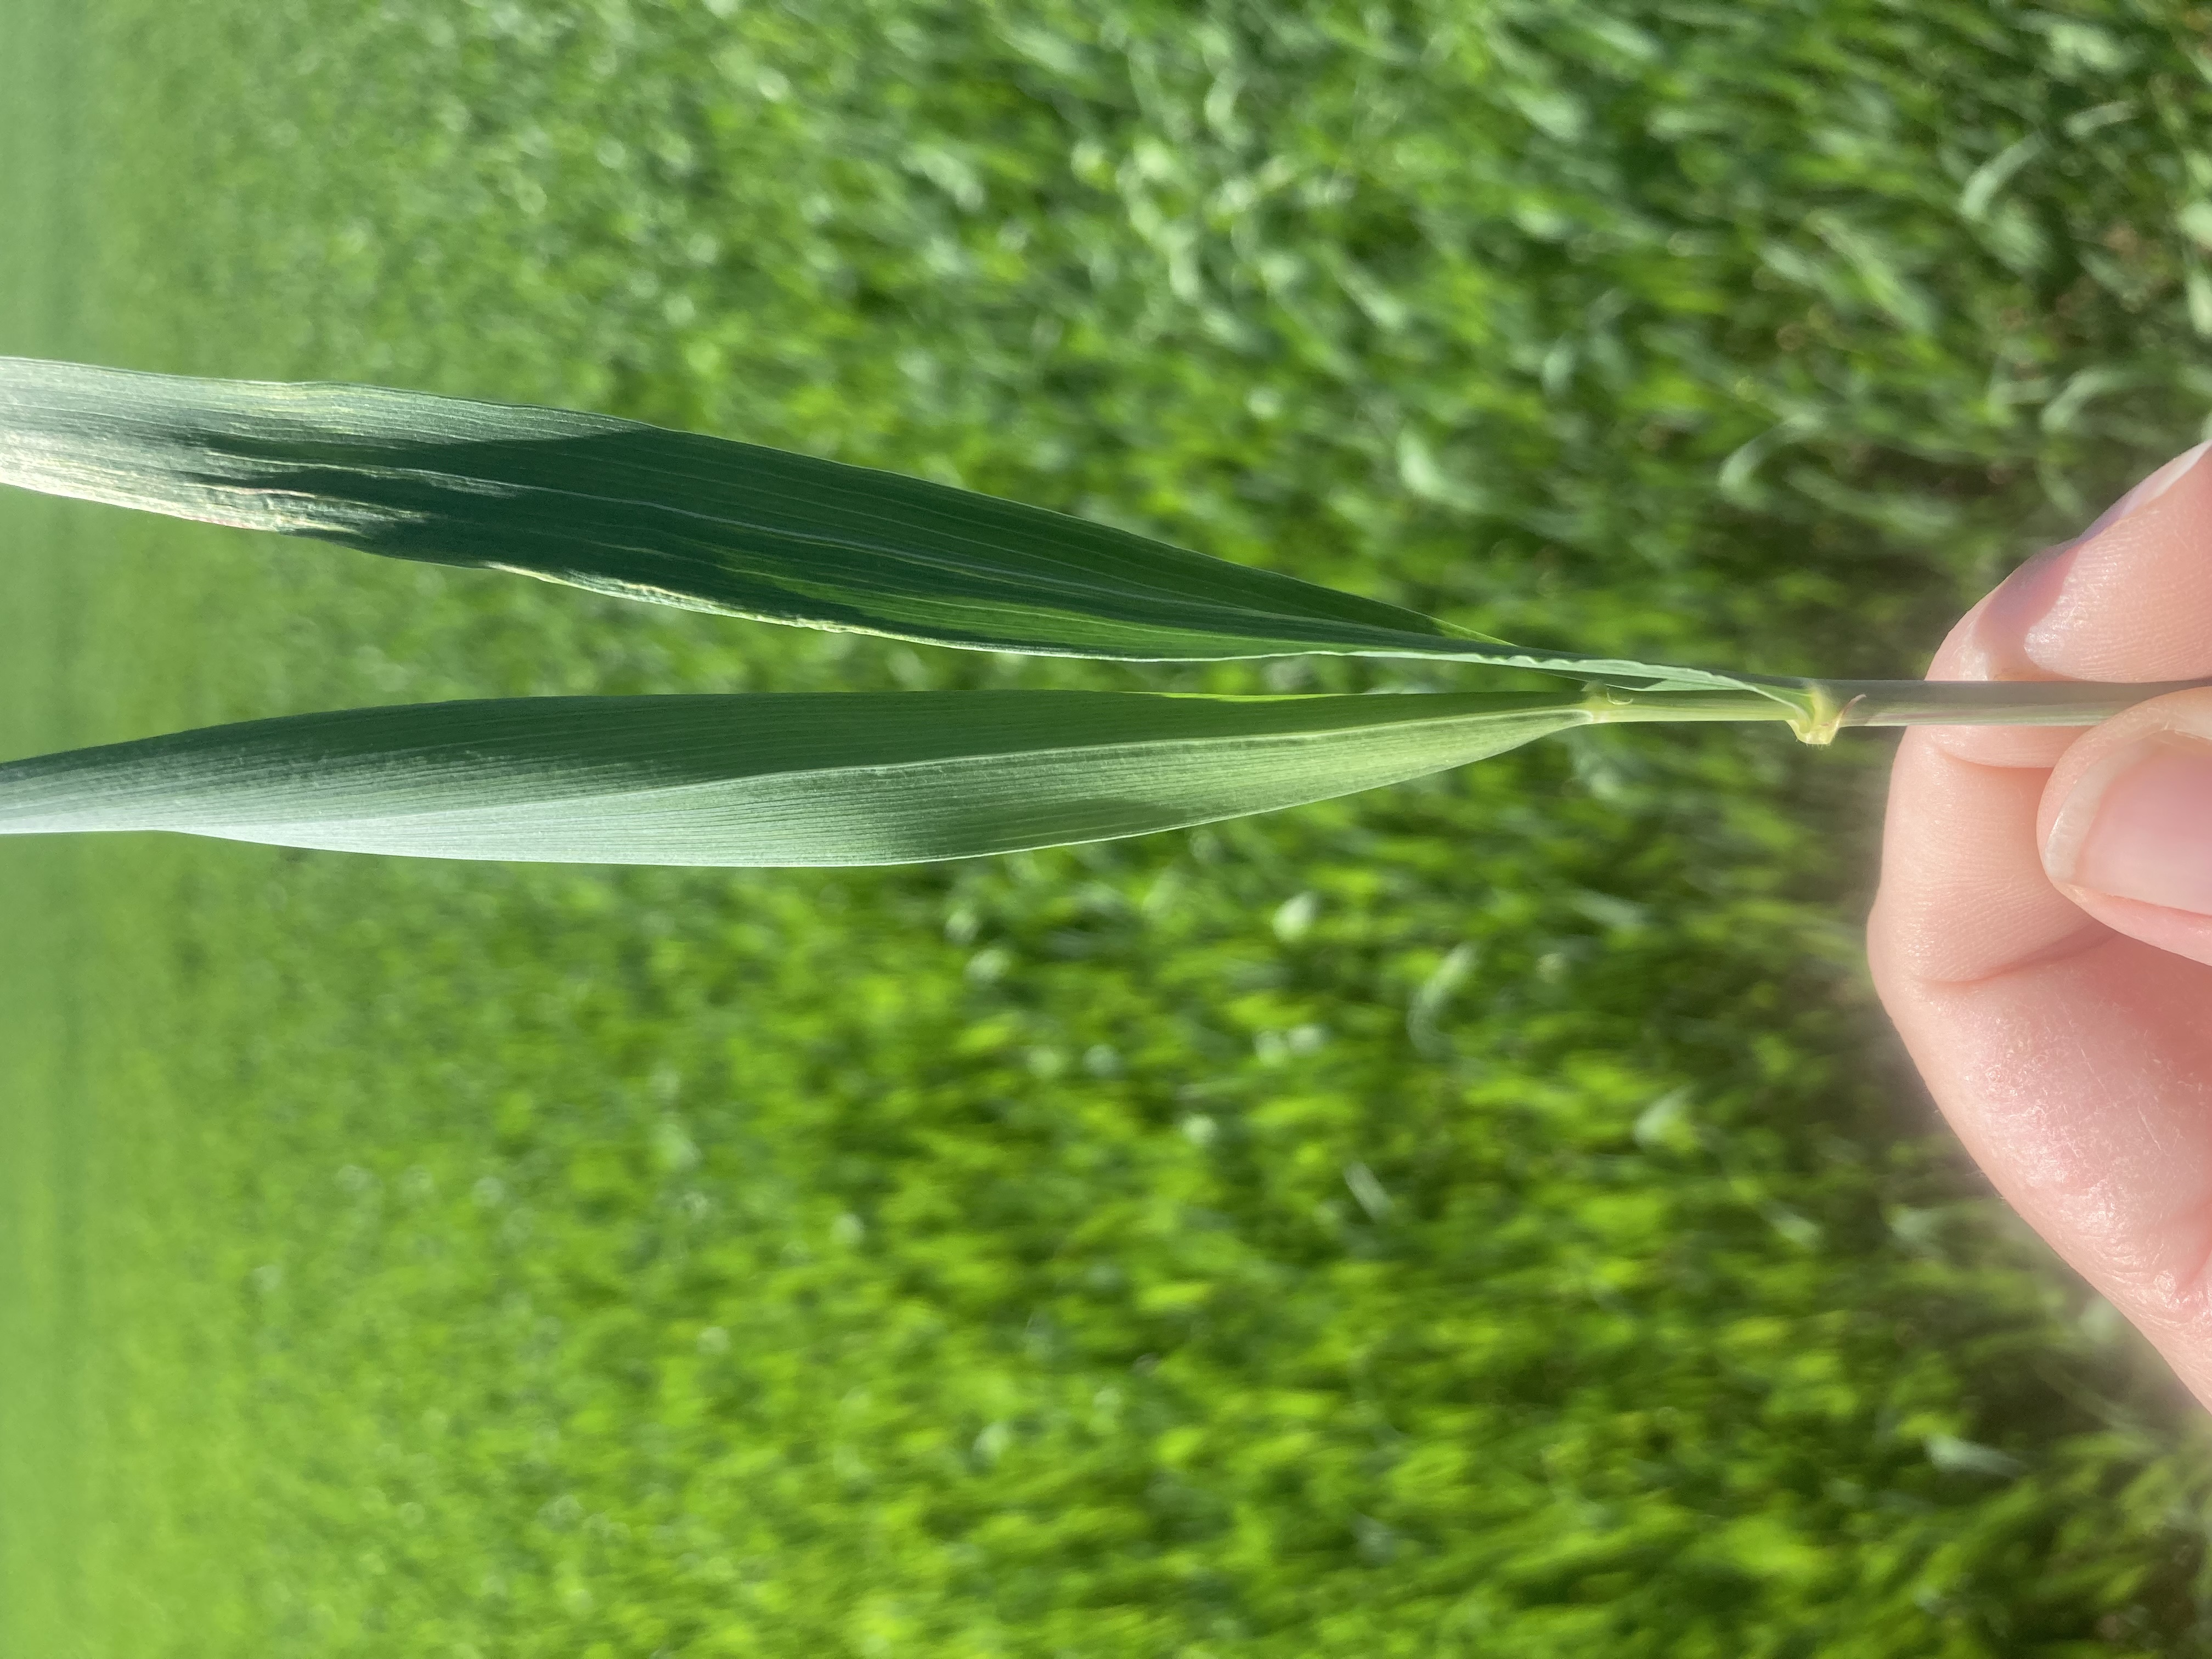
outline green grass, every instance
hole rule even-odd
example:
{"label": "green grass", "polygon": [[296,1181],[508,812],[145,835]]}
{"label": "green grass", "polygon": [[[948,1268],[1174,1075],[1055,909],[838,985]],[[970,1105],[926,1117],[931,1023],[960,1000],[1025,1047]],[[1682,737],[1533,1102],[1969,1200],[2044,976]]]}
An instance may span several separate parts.
{"label": "green grass", "polygon": [[[63,1628],[68,1558],[46,1549],[52,1527],[81,1528],[66,1447],[80,1436],[70,1405],[78,1332],[70,1309],[82,1279],[75,1201],[82,1195],[69,1115],[59,1107],[72,1091],[61,1026],[67,1006],[52,975],[21,972],[26,963],[68,961],[66,906],[51,902],[67,850],[54,847],[10,862],[5,888],[12,947],[0,977],[0,1039],[7,1106],[0,1114],[0,1630],[5,1651],[22,1651],[27,1632]],[[71,64],[65,20],[58,9],[11,10],[0,30],[0,216],[22,229],[0,250],[0,328],[14,349],[61,349],[70,273],[82,258],[70,216],[66,85]],[[9,745],[37,744],[63,735],[58,642],[50,630],[69,611],[54,593],[55,561],[12,556],[0,564],[0,612],[10,619],[0,663],[0,715]],[[10,500],[0,507],[0,532],[13,546],[53,545],[68,517],[42,501]]]}
{"label": "green grass", "polygon": [[[1938,1134],[1882,1030],[1855,957],[1880,787],[1877,739],[1806,755],[1778,732],[1583,733],[1451,777],[1212,831],[905,872],[718,873],[410,864],[149,839],[5,846],[0,1654],[1989,1655],[2204,1652],[2207,1435],[2133,1338],[1998,1215]],[[508,5],[15,3],[7,14],[10,211],[73,215],[51,263],[10,239],[1,345],[191,373],[356,378],[589,407],[917,471],[1089,514],[1543,642],[1774,672],[1906,672],[1974,586],[2201,429],[2212,298],[2183,207],[2212,188],[2212,96],[2178,6],[1547,7],[870,4]],[[664,614],[501,579],[10,500],[0,732],[11,752],[305,708],[471,695],[1024,684],[1294,689],[1458,684],[1433,666],[1133,669],[1006,660]]]}

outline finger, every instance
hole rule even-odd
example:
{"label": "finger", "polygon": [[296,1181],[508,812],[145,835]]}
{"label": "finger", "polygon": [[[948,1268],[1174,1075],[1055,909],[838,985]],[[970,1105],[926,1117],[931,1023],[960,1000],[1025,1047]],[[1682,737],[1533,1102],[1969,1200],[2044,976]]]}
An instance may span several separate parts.
{"label": "finger", "polygon": [[2123,498],[2092,532],[2055,554],[2034,585],[2043,613],[2028,623],[2022,644],[2027,660],[2049,673],[2072,679],[2141,682],[2187,679],[2212,675],[2212,467],[2200,465],[2211,445],[2199,445],[2159,469]]}
{"label": "finger", "polygon": [[[2212,964],[2212,689],[2176,694],[2138,706],[2086,734],[2069,750],[2042,793],[2036,830],[2045,870],[2058,892],[2106,927],[2194,962]],[[2206,1004],[2199,1018],[2212,1023],[2212,1003]]]}

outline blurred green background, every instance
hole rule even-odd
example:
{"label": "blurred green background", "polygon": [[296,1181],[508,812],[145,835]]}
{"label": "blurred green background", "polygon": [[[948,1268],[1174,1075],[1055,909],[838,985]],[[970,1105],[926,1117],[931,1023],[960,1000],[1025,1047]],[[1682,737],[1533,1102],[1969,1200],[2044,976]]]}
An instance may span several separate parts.
{"label": "blurred green background", "polygon": [[[0,847],[0,1655],[183,1656],[1956,1656],[2212,1654],[2212,1433],[2117,1318],[2004,1217],[1942,1133],[1873,1006],[1858,958],[1886,746],[1870,736],[1806,752],[1774,731],[1585,732],[1453,775],[1266,819],[1083,849],[884,872],[732,872],[421,864],[142,837]],[[2212,13],[2165,0],[0,0],[0,349],[214,374],[353,379],[587,407],[927,474],[1401,600],[1508,637],[1779,672],[1911,673],[1971,596],[2203,431],[2212,404]],[[1344,688],[1447,684],[1440,666],[1318,661],[1159,670],[1018,660],[748,626],[514,581],[13,497],[0,504],[0,753],[349,703],[543,692],[1031,685]]]}

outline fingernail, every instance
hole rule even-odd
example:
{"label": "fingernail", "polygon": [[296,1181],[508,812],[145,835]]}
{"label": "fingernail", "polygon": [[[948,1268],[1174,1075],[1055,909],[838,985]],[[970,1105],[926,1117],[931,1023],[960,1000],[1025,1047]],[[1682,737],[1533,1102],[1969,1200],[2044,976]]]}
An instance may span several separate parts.
{"label": "fingernail", "polygon": [[2212,741],[2169,730],[2119,751],[2085,774],[2063,804],[2045,844],[2045,865],[2054,880],[2100,893],[2212,916]]}

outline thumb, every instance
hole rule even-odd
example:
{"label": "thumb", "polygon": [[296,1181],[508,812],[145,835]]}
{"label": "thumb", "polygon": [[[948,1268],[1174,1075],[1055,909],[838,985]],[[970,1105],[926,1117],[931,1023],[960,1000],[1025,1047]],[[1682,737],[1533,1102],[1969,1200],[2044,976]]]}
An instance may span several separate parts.
{"label": "thumb", "polygon": [[2212,964],[2212,688],[2177,693],[2139,705],[2081,737],[2061,759],[2042,795],[2037,828],[2045,872],[2060,890],[2102,923],[2155,947]]}

